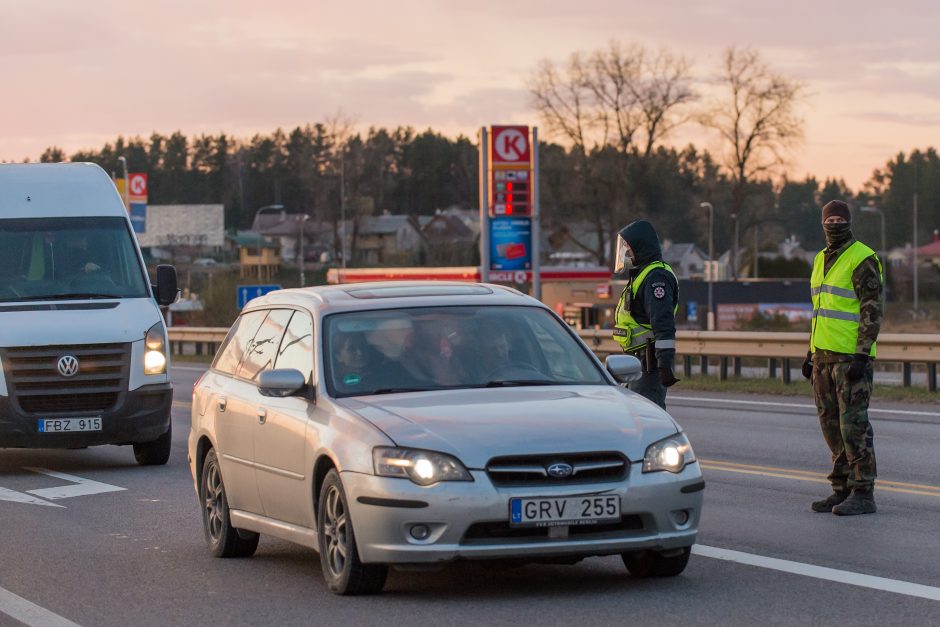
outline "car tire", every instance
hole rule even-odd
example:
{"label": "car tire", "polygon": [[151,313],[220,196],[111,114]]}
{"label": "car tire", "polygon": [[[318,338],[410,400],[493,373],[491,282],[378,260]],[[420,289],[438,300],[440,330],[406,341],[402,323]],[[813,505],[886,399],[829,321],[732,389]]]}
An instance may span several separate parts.
{"label": "car tire", "polygon": [[259,542],[259,534],[234,528],[231,523],[227,498],[217,455],[214,449],[210,449],[205,458],[200,479],[200,494],[203,524],[210,552],[216,557],[224,558],[235,557],[249,557],[255,553]]}
{"label": "car tire", "polygon": [[685,547],[668,551],[659,551],[647,550],[622,553],[621,556],[625,566],[631,575],[638,578],[667,577],[677,576],[685,570],[690,557],[691,547]]}
{"label": "car tire", "polygon": [[339,475],[334,468],[327,474],[322,485],[318,507],[317,524],[320,559],[324,578],[330,590],[339,595],[362,595],[379,593],[384,586],[388,572],[387,564],[363,564],[360,560],[347,500]]}
{"label": "car tire", "polygon": [[133,445],[134,456],[139,465],[146,466],[164,465],[168,462],[171,450],[172,432],[172,424],[166,432],[155,440],[151,442],[136,444]]}

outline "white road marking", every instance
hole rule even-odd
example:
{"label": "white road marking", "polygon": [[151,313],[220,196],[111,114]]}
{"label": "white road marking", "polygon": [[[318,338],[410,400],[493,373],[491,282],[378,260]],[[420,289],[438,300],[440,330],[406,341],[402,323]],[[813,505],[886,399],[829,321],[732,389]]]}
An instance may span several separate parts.
{"label": "white road marking", "polygon": [[64,508],[64,506],[54,504],[36,497],[29,494],[17,492],[6,488],[0,487],[0,501],[7,501],[21,503]]}
{"label": "white road marking", "polygon": [[29,490],[28,493],[43,498],[52,500],[99,494],[127,490],[125,488],[50,470],[42,468],[26,468],[26,470],[71,482],[72,485],[33,490]]}
{"label": "white road marking", "polygon": [[76,623],[68,620],[5,589],[0,588],[0,611],[16,620],[32,627],[79,627]]}
{"label": "white road marking", "polygon": [[[815,405],[809,404],[789,403],[773,401],[757,401],[738,399],[728,399],[705,397],[695,397],[670,395],[669,399],[674,400],[717,403],[728,404],[738,404],[762,406],[785,407],[804,409],[810,409],[815,413],[817,409]],[[899,410],[883,409],[875,407],[869,407],[869,411],[888,414],[903,415],[936,417],[940,419],[940,413],[909,410]]]}
{"label": "white road marking", "polygon": [[774,570],[782,572],[894,593],[908,596],[940,601],[940,588],[893,579],[891,579],[814,565],[703,545],[695,544],[692,549],[693,554],[706,557]]}

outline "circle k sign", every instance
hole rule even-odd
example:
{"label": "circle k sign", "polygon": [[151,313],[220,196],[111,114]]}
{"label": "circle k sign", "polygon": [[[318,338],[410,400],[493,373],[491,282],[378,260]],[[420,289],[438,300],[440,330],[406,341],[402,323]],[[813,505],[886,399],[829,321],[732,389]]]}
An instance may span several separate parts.
{"label": "circle k sign", "polygon": [[137,197],[147,197],[147,174],[139,173],[129,174],[129,195]]}
{"label": "circle k sign", "polygon": [[491,131],[492,152],[491,158],[493,164],[528,164],[530,160],[530,151],[527,126],[492,126]]}

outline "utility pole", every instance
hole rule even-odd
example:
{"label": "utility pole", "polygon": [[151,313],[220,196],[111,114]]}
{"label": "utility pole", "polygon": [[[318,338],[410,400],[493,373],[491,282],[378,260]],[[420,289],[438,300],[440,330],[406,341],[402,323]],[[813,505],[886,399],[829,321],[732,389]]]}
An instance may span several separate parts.
{"label": "utility pole", "polygon": [[713,295],[713,284],[717,268],[714,257],[714,212],[712,204],[708,202],[701,202],[700,207],[709,209],[709,236],[708,240],[709,254],[709,267],[712,269],[707,278],[708,286],[707,330],[714,330]]}
{"label": "utility pole", "polygon": [[913,266],[913,303],[914,315],[916,316],[919,309],[918,262],[917,241],[918,229],[918,194],[915,187],[913,198],[913,237],[912,244]]}

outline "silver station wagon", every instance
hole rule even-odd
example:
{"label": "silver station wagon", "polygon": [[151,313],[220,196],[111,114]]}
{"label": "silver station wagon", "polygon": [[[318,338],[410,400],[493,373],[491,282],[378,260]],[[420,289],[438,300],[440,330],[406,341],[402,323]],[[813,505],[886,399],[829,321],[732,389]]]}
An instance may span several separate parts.
{"label": "silver station wagon", "polygon": [[236,321],[209,370],[195,386],[189,456],[209,547],[219,557],[251,556],[263,533],[317,549],[328,588],[342,595],[380,592],[390,566],[429,567],[460,559],[503,559],[573,563],[587,556],[620,555],[632,576],[674,576],[685,569],[699,524],[704,483],[688,439],[668,413],[618,384],[639,376],[640,361],[625,355],[610,356],[605,366],[555,313],[539,302],[512,289],[484,284],[397,281],[277,291],[250,302]]}

